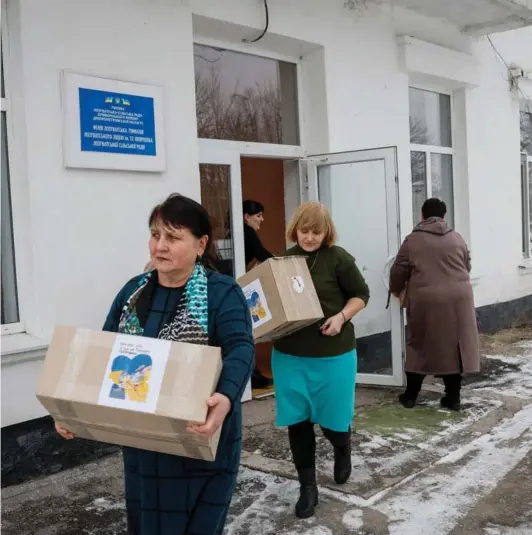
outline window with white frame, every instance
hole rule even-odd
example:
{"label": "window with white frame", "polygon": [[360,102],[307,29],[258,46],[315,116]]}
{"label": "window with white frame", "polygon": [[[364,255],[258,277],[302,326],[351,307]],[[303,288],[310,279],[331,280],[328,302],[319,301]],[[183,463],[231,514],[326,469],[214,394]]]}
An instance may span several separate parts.
{"label": "window with white frame", "polygon": [[521,106],[520,116],[521,150],[521,182],[522,204],[522,234],[523,256],[527,259],[532,259],[532,103],[524,101]]}
{"label": "window with white frame", "polygon": [[[20,324],[17,288],[13,231],[13,224],[11,202],[10,179],[10,166],[8,148],[7,124],[9,119],[9,103],[5,93],[4,72],[4,45],[1,49],[1,130],[0,136],[1,156],[1,315],[2,333],[7,333],[19,330]],[[2,30],[2,40],[5,35]]]}
{"label": "window with white frame", "polygon": [[447,205],[447,219],[450,225],[454,225],[453,150],[451,108],[451,95],[410,87],[409,94],[410,147],[411,160],[413,207],[413,222],[415,226],[420,221],[422,205],[427,198],[437,197],[443,200]]}
{"label": "window with white frame", "polygon": [[216,47],[194,44],[197,130],[199,138],[279,144],[296,146],[300,144],[298,105],[298,93],[297,64]]}

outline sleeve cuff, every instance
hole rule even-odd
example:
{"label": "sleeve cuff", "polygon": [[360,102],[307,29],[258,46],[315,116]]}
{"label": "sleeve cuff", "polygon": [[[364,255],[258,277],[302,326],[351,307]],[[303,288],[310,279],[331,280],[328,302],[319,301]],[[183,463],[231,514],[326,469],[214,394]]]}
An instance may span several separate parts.
{"label": "sleeve cuff", "polygon": [[238,401],[237,399],[238,393],[233,385],[229,384],[220,384],[216,390],[216,393],[221,394],[228,398],[230,401],[231,405],[230,414],[233,410],[235,405]]}

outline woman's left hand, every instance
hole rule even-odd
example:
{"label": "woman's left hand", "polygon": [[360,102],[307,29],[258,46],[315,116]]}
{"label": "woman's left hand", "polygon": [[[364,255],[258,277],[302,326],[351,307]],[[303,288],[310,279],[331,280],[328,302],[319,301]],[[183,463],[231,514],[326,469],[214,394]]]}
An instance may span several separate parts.
{"label": "woman's left hand", "polygon": [[334,336],[339,334],[344,324],[344,317],[342,313],[339,313],[326,320],[326,322],[322,325],[321,330],[322,334],[329,336]]}
{"label": "woman's left hand", "polygon": [[207,404],[209,408],[207,418],[205,423],[201,425],[192,424],[187,427],[188,431],[204,438],[210,439],[214,434],[222,425],[231,408],[231,402],[228,397],[222,394],[216,393],[208,399]]}

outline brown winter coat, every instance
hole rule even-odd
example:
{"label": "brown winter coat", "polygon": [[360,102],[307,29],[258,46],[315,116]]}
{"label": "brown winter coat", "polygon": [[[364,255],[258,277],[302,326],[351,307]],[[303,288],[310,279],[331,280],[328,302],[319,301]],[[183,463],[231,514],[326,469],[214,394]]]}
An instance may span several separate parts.
{"label": "brown winter coat", "polygon": [[390,292],[396,296],[407,287],[407,310],[408,332],[405,371],[430,375],[440,375],[477,372],[479,368],[479,351],[478,334],[472,287],[469,274],[471,268],[469,252],[466,243],[460,235],[449,227],[443,219],[431,218],[419,224],[403,243],[390,271]]}

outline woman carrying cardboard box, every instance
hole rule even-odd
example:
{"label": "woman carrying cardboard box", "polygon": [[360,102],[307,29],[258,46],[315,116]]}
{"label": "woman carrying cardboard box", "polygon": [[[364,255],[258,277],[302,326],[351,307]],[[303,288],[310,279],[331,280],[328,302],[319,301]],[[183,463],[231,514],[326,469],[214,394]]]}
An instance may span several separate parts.
{"label": "woman carrying cardboard box", "polygon": [[277,341],[272,354],[272,368],[276,387],[277,425],[288,426],[289,441],[300,484],[300,496],[295,509],[296,515],[302,519],[312,516],[318,501],[315,464],[315,443],[314,424],[319,424],[325,436],[334,447],[334,476],[336,483],[343,484],[349,479],[351,472],[351,424],[354,414],[354,402],[357,361],[354,327],[350,320],[365,307],[369,299],[369,289],[353,258],[347,251],[335,245],[336,237],[335,227],[325,206],[318,203],[305,203],[297,209],[288,227],[287,240],[297,244],[281,256],[304,255],[325,317],[322,323],[308,326]]}
{"label": "woman carrying cardboard box", "polygon": [[[243,207],[244,231],[244,242],[246,269],[248,271],[260,263],[275,256],[264,247],[258,233],[264,220],[264,207],[260,202],[253,200],[243,200]],[[257,351],[257,359],[255,368],[253,372],[251,380],[253,389],[260,389],[270,387],[273,383],[272,379],[264,376],[258,367],[261,351]],[[269,357],[270,353],[269,348],[266,348],[266,356]]]}
{"label": "woman carrying cardboard box", "polygon": [[[104,326],[105,331],[222,347],[223,366],[216,393],[208,400],[209,412],[205,424],[190,426],[188,431],[209,439],[222,425],[222,430],[215,462],[187,458],[124,447],[124,463],[128,533],[133,535],[180,535],[191,534],[214,535],[222,533],[231,499],[235,486],[241,451],[241,398],[254,366],[254,346],[249,311],[242,291],[233,279],[205,268],[211,265],[210,253],[212,232],[209,215],[197,202],[180,195],[172,195],[153,209],[149,221],[151,266],[152,270],[129,281],[115,299]],[[56,430],[66,439],[75,438],[63,427],[56,423]]]}

